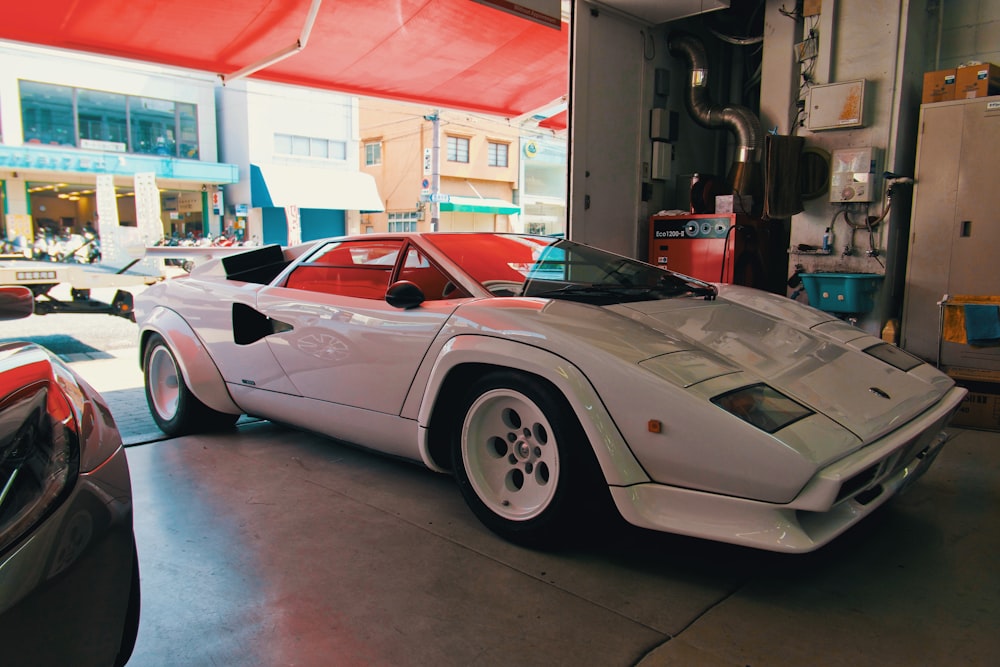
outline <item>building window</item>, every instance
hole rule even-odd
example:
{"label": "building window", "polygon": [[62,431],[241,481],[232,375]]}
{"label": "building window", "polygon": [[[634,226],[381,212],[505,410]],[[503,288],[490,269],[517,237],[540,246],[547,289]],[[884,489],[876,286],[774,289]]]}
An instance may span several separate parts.
{"label": "building window", "polygon": [[507,167],[508,165],[508,144],[504,143],[489,142],[488,147],[488,166]]}
{"label": "building window", "polygon": [[74,89],[70,87],[45,84],[28,81],[19,81],[24,141],[28,143],[35,143],[70,146],[77,146],[74,104]]}
{"label": "building window", "polygon": [[77,115],[81,147],[95,146],[99,144],[88,142],[111,142],[119,145],[119,150],[124,151],[128,144],[128,101],[125,95],[82,89],[77,91]]}
{"label": "building window", "polygon": [[27,81],[19,81],[22,112],[22,127],[25,142],[71,146],[97,150],[152,154],[198,159],[197,107],[193,104]]}
{"label": "building window", "polygon": [[198,139],[197,108],[195,104],[177,103],[178,141],[178,153],[181,158],[195,159],[198,155]]}
{"label": "building window", "polygon": [[419,219],[419,211],[406,211],[402,212],[388,212],[388,232],[413,232],[417,231],[417,223]]}
{"label": "building window", "polygon": [[463,137],[447,136],[447,161],[469,163],[469,139]]}
{"label": "building window", "polygon": [[133,152],[164,155],[176,155],[176,108],[173,102],[155,99],[134,97],[129,99],[130,122]]}
{"label": "building window", "polygon": [[321,159],[346,160],[346,142],[313,137],[275,133],[274,138],[274,151],[276,155],[303,157],[309,157]]}
{"label": "building window", "polygon": [[370,142],[364,144],[365,150],[365,166],[374,166],[382,164],[382,146],[381,142]]}

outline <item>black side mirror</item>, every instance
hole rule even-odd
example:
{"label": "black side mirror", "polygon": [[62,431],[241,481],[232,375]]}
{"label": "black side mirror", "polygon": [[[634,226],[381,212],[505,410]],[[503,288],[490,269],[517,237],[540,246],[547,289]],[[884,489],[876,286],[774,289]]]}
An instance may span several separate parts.
{"label": "black side mirror", "polygon": [[0,320],[10,320],[26,318],[33,314],[35,304],[33,292],[26,286],[1,286],[0,291]]}
{"label": "black side mirror", "polygon": [[410,309],[418,306],[425,300],[425,296],[422,290],[414,283],[410,281],[401,280],[389,286],[385,295],[385,299],[388,304],[394,307],[404,309]]}

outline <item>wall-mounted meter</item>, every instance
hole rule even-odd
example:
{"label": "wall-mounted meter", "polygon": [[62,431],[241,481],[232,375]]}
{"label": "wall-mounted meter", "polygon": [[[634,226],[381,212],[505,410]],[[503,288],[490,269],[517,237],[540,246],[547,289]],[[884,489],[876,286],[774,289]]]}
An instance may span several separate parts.
{"label": "wall-mounted meter", "polygon": [[877,165],[878,157],[876,148],[869,147],[832,150],[831,156],[830,201],[837,203],[862,202],[871,202],[875,200]]}

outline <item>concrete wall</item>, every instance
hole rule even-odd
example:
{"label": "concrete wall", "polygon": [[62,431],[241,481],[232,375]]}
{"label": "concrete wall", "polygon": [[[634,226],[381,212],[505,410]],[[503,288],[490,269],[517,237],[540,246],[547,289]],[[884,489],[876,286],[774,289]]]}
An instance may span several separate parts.
{"label": "concrete wall", "polygon": [[[684,181],[692,173],[725,174],[733,154],[733,137],[725,130],[706,130],[693,122],[685,109],[686,63],[667,52],[667,36],[680,28],[704,37],[710,62],[709,91],[713,103],[746,105],[759,114],[764,131],[803,136],[808,146],[824,150],[873,146],[882,157],[877,170],[912,176],[923,72],[972,60],[1000,61],[1000,1],[985,0],[823,0],[818,17],[790,17],[781,11],[796,5],[783,0],[765,0],[759,98],[748,101],[740,97],[748,76],[744,67],[751,47],[733,46],[712,37],[699,17],[650,27],[583,0],[577,0],[574,16],[571,146],[570,237],[638,257],[644,257],[648,215],[662,209],[685,208]],[[801,263],[806,270],[886,274],[876,309],[859,323],[873,333],[898,312],[902,299],[911,192],[906,186],[897,186],[889,212],[870,238],[866,230],[852,232],[841,216],[834,226],[836,252],[828,256],[790,256],[788,275]],[[798,123],[796,102],[808,86],[865,79],[864,126],[812,132]],[[677,113],[679,135],[672,145],[667,178],[652,178],[648,113],[654,107]],[[791,249],[803,244],[818,246],[838,207],[825,196],[805,202],[805,210],[790,220]],[[804,82],[793,49],[806,36],[811,25],[819,32],[819,53],[812,65],[810,81]],[[852,204],[851,220],[860,221],[885,213],[884,183],[877,183],[878,198],[867,206]]]}
{"label": "concrete wall", "polygon": [[988,62],[1000,64],[1000,3],[995,0],[928,0],[926,9],[933,19],[929,23],[925,43],[934,47],[926,50],[925,69],[934,70],[960,65],[971,60]]}

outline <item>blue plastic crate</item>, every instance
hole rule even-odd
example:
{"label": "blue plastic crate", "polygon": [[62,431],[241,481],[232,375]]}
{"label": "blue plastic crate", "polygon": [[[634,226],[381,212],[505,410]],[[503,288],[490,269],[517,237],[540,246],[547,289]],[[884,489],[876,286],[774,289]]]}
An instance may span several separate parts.
{"label": "blue plastic crate", "polygon": [[878,274],[841,273],[804,273],[799,275],[804,283],[810,305],[825,311],[843,313],[865,313],[871,311],[874,306],[874,296],[885,276]]}

